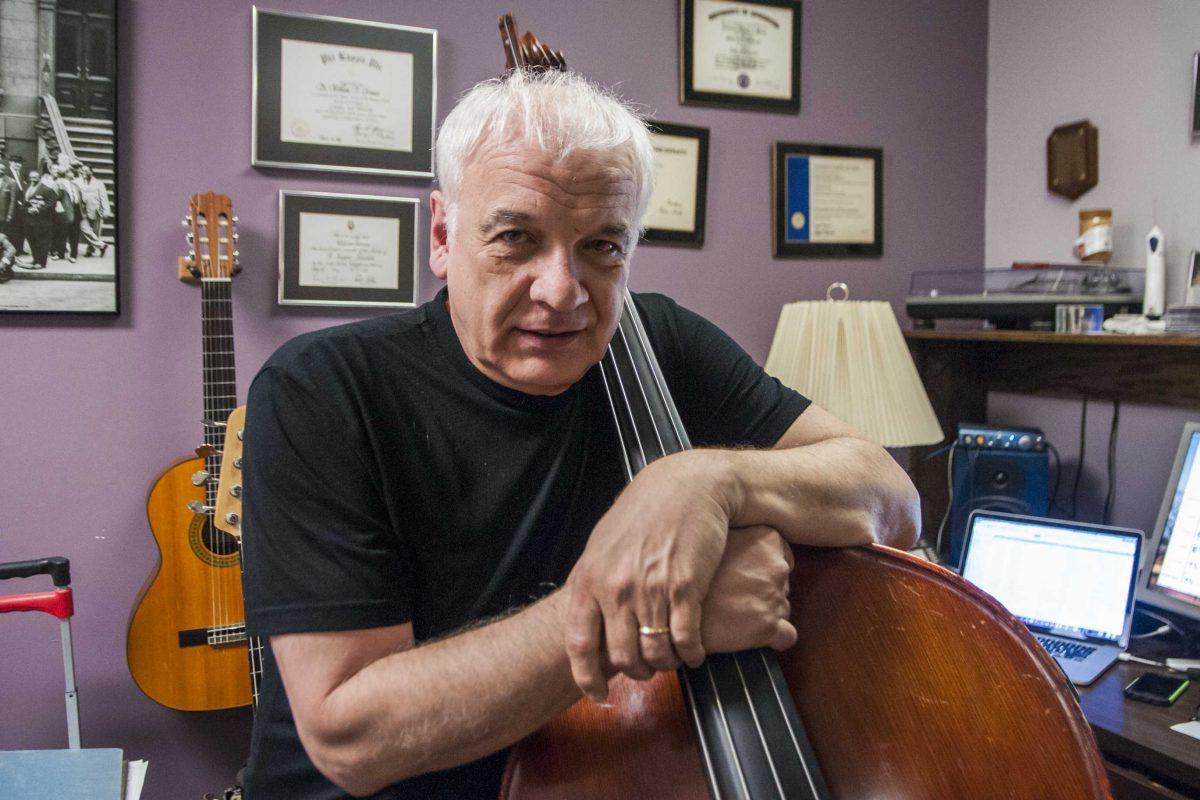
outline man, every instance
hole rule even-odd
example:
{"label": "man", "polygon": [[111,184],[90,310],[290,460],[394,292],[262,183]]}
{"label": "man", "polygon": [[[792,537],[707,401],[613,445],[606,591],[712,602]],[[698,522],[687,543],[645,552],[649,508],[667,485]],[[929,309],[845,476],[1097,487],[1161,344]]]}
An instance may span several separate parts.
{"label": "man", "polygon": [[16,188],[16,205],[10,212],[5,223],[6,227],[5,232],[19,255],[23,252],[25,242],[24,227],[25,195],[28,187],[22,173],[23,165],[23,157],[18,154],[9,154],[4,170],[5,177],[12,180]]}
{"label": "man", "polygon": [[92,256],[94,252],[102,257],[109,247],[108,243],[102,240],[104,220],[111,215],[111,211],[107,187],[103,181],[95,177],[91,168],[85,164],[80,164],[78,168],[79,176],[77,180],[81,195],[82,218],[81,223],[81,234],[86,246],[84,256]]}
{"label": "man", "polygon": [[620,455],[596,366],[614,333],[653,173],[653,153],[644,124],[620,103],[571,73],[520,73],[469,91],[445,120],[437,144],[440,189],[431,196],[431,269],[448,284],[435,300],[411,312],[302,336],[281,348],[259,373],[250,391],[246,444],[247,626],[270,641],[245,790],[252,798],[495,798],[507,747],[586,695],[600,700],[617,672],[640,680],[714,653],[794,644],[786,597],[791,541],[827,545],[912,542],[917,502],[911,483],[885,452],[771,378],[715,326],[659,295],[637,295],[636,302],[692,440],[700,449],[657,460],[624,489]]}
{"label": "man", "polygon": [[0,231],[0,283],[8,282],[13,277],[13,266],[16,260],[16,252],[15,248],[4,233]]}
{"label": "man", "polygon": [[59,258],[64,258],[70,263],[76,263],[81,227],[81,214],[80,207],[81,193],[69,166],[53,165],[52,171],[59,194],[59,200],[56,207],[54,241],[53,250],[57,253]]}
{"label": "man", "polygon": [[19,200],[23,198],[23,192],[16,179],[6,171],[2,171],[0,175],[0,234],[4,235],[10,242],[15,235],[14,220],[18,219]]}
{"label": "man", "polygon": [[32,270],[44,269],[47,265],[49,255],[53,240],[54,225],[59,194],[54,177],[49,173],[41,174],[31,170],[29,174],[28,186],[25,192],[25,216],[23,230],[30,247],[32,261],[29,265],[17,264],[22,268]]}

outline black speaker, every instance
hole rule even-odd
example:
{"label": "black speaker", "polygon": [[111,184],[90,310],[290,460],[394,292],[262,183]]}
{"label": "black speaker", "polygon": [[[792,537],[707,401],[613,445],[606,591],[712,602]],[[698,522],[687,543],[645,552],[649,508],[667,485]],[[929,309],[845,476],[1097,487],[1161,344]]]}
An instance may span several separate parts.
{"label": "black speaker", "polygon": [[951,503],[947,525],[950,543],[949,564],[961,569],[967,522],[972,511],[979,509],[1046,517],[1049,509],[1049,466],[1044,436],[1040,430],[1029,428],[998,428],[976,425],[962,425],[951,453]]}

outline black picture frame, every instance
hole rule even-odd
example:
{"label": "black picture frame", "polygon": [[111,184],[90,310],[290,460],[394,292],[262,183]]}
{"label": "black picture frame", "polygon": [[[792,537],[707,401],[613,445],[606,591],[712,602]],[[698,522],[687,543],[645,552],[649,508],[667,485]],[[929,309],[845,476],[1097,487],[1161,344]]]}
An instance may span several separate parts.
{"label": "black picture frame", "polygon": [[[14,258],[0,245],[0,294],[0,314],[35,315],[71,315],[115,317],[121,314],[121,218],[119,214],[119,137],[117,64],[118,3],[114,0],[94,0],[76,7],[49,8],[50,14],[39,13],[35,23],[37,42],[49,42],[49,54],[40,43],[28,51],[33,58],[23,72],[4,73],[18,63],[9,58],[0,68],[6,86],[0,116],[0,196],[5,194],[16,164],[21,198],[15,220],[0,219],[0,232],[18,252]],[[59,211],[60,200],[38,202],[39,217],[49,206],[54,216],[47,250],[42,254],[46,241],[45,225],[29,222],[32,199],[24,196],[31,170],[46,175],[51,164],[64,171],[61,179],[73,179],[79,192],[72,222],[66,222],[66,205]],[[102,186],[82,179],[83,165]],[[9,162],[9,156],[18,156],[21,162]],[[48,255],[61,250],[59,259]]]}
{"label": "black picture frame", "polygon": [[[790,97],[766,97],[697,89],[695,85],[695,40],[696,0],[679,0],[680,42],[680,104],[725,107],[794,114],[800,112],[802,3],[798,0],[721,0],[722,5],[729,5],[731,9],[717,13],[732,13],[736,11],[753,16],[755,6],[792,10],[791,53]],[[751,80],[748,73],[742,72],[736,81],[741,85]],[[715,0],[701,0],[708,3]]]}
{"label": "black picture frame", "polygon": [[[433,148],[436,113],[436,80],[437,30],[319,15],[264,10],[253,7],[253,91],[251,161],[253,166],[426,178],[433,178]],[[336,47],[357,48],[407,54],[412,56],[412,81],[411,148],[406,150],[291,141],[285,141],[281,130],[283,80],[281,74],[284,40]]]}
{"label": "black picture frame", "polygon": [[[652,135],[657,134],[691,138],[697,141],[697,159],[694,190],[694,202],[693,224],[691,231],[646,225],[643,232],[643,240],[648,242],[674,244],[698,247],[703,246],[705,234],[706,204],[710,130],[706,128],[654,121],[648,121],[647,125]],[[655,194],[651,199],[651,207],[647,209],[647,218],[651,216],[655,197],[660,197],[660,188],[656,180]]]}
{"label": "black picture frame", "polygon": [[1200,139],[1200,52],[1195,52],[1193,58],[1192,110],[1191,117],[1191,136],[1193,140]]}
{"label": "black picture frame", "polygon": [[[775,257],[881,257],[883,252],[883,151],[879,148],[776,142],[772,149],[772,220],[774,252]],[[814,242],[807,238],[812,230],[811,199],[808,186],[801,182],[807,177],[812,158],[821,156],[870,160],[873,165],[873,233],[870,242],[826,240]]]}
{"label": "black picture frame", "polygon": [[[357,306],[403,308],[416,306],[418,293],[419,199],[414,197],[382,196],[283,190],[279,194],[279,277],[278,302],[282,305]],[[379,288],[306,284],[301,282],[301,252],[302,214],[347,216],[355,218],[372,217],[398,220],[396,288]]]}

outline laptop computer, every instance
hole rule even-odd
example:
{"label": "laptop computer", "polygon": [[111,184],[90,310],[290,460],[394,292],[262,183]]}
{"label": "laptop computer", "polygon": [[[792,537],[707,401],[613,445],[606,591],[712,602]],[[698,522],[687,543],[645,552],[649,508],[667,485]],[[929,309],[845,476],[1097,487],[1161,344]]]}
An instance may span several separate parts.
{"label": "laptop computer", "polygon": [[978,510],[969,516],[961,576],[992,596],[1023,622],[1056,660],[1072,682],[1078,685],[1089,685],[1116,660],[1129,641],[1143,536],[1141,531],[1084,523]]}

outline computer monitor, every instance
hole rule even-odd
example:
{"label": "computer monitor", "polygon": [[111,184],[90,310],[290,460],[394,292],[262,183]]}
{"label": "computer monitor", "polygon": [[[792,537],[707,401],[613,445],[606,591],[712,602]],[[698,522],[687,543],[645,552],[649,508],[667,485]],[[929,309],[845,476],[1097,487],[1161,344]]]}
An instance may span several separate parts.
{"label": "computer monitor", "polygon": [[1141,602],[1200,622],[1200,423],[1189,422],[1185,426],[1147,553],[1149,558],[1138,597]]}

